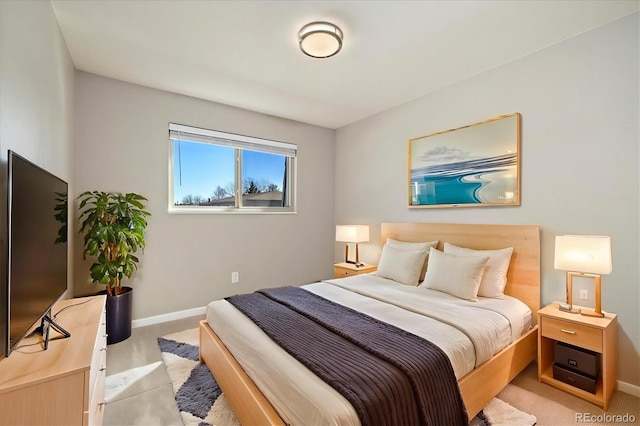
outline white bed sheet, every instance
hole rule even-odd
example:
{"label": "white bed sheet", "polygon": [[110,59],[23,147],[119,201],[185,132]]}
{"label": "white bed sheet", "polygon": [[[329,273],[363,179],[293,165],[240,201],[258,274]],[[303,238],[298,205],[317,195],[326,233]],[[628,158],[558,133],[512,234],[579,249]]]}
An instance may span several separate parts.
{"label": "white bed sheet", "polygon": [[[305,285],[304,288],[325,298],[355,309],[429,340],[440,347],[450,359],[456,376],[459,379],[516,339],[530,327],[531,313],[528,307],[516,299],[482,299],[477,302],[469,302],[440,292],[419,287],[409,287],[374,275],[367,274]],[[207,310],[207,321],[229,350],[286,422],[295,425],[359,425],[358,417],[347,400],[276,344],[249,319],[224,299],[209,303]]]}

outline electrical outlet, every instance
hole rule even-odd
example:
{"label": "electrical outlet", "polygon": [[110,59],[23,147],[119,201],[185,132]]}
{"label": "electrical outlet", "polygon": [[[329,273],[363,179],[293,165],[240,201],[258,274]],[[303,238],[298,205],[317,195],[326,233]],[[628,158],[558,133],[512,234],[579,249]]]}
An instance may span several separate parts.
{"label": "electrical outlet", "polygon": [[238,283],[239,281],[239,272],[235,271],[236,272],[232,272],[231,277],[231,282],[234,283]]}
{"label": "electrical outlet", "polygon": [[579,296],[581,300],[587,300],[589,299],[588,290],[586,289],[580,289],[580,294]]}

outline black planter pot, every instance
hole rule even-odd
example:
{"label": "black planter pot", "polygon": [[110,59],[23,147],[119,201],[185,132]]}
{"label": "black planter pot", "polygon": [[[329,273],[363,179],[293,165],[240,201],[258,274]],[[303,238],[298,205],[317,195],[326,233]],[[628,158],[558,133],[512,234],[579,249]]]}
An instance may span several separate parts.
{"label": "black planter pot", "polygon": [[[132,326],[132,307],[133,289],[129,287],[122,287],[122,293],[114,296],[107,296],[106,301],[106,322],[107,344],[112,344],[120,342],[130,337]],[[103,291],[98,294],[106,294],[106,291]]]}

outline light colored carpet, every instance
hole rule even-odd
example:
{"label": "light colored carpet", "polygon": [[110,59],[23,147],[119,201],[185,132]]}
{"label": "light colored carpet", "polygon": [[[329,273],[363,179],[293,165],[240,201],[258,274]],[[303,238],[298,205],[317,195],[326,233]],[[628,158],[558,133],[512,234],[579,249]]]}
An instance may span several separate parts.
{"label": "light colored carpet", "polygon": [[[537,363],[532,363],[496,396],[504,401],[536,416],[538,426],[574,425],[587,423],[578,419],[578,415],[601,416],[620,416],[620,418],[635,418],[630,424],[640,424],[640,398],[620,391],[614,392],[606,412],[601,408],[582,399],[544,383],[540,383],[537,378]],[[620,422],[590,422],[591,425],[614,424],[620,425]]]}
{"label": "light colored carpet", "polygon": [[[163,360],[169,376],[179,411],[185,426],[208,425],[231,426],[239,425],[238,421],[223,395],[214,379],[205,365],[199,363],[198,352],[198,328],[183,331],[158,338]],[[536,417],[521,411],[495,397],[470,424],[476,426],[486,425],[503,426],[535,425]]]}

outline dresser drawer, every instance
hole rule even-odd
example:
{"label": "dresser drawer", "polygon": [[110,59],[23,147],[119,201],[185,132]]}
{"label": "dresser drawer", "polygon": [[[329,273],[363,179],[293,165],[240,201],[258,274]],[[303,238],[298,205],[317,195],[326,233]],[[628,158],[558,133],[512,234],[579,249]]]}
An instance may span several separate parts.
{"label": "dresser drawer", "polygon": [[94,345],[87,387],[87,393],[85,403],[85,409],[83,425],[94,426],[101,425],[104,412],[104,386],[106,374],[107,350],[106,317],[106,312],[103,310],[100,320],[96,340]]}
{"label": "dresser drawer", "polygon": [[90,370],[91,375],[89,385],[90,392],[94,389],[96,381],[97,375],[101,368],[106,368],[106,362],[107,339],[106,328],[106,312],[103,310],[99,323],[98,332],[94,346]]}
{"label": "dresser drawer", "polygon": [[102,424],[104,414],[105,404],[104,397],[105,399],[105,389],[104,387],[106,375],[106,369],[98,372],[94,389],[92,390],[88,410],[88,426],[97,426]]}
{"label": "dresser drawer", "polygon": [[601,329],[571,322],[547,317],[542,317],[541,322],[541,332],[542,336],[555,340],[564,342],[600,353],[603,351],[603,337]]}

